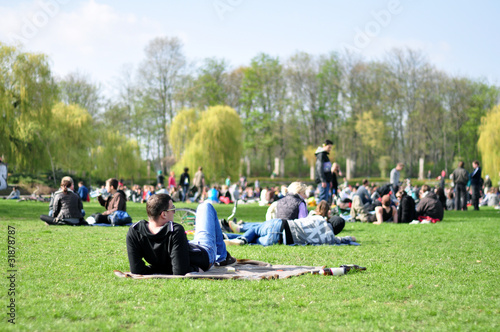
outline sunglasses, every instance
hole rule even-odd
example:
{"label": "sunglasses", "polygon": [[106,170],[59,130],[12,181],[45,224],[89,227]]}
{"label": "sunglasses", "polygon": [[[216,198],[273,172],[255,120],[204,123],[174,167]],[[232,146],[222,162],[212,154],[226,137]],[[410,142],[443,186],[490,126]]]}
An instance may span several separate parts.
{"label": "sunglasses", "polygon": [[164,212],[175,211],[176,209],[174,205],[171,206],[174,206],[170,209],[164,210]]}

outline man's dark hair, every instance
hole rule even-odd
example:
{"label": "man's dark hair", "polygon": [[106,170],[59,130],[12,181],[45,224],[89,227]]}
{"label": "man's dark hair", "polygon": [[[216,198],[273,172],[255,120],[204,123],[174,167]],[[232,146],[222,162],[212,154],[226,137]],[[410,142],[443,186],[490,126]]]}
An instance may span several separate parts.
{"label": "man's dark hair", "polygon": [[463,161],[459,161],[458,163],[458,167],[459,167],[463,168],[464,164],[464,162]]}
{"label": "man's dark hair", "polygon": [[474,160],[473,163],[474,164],[478,166],[480,165],[479,161],[478,160]]}
{"label": "man's dark hair", "polygon": [[165,212],[169,207],[169,202],[173,199],[167,194],[156,194],[152,196],[147,200],[146,209],[149,218],[156,220],[164,210]]}
{"label": "man's dark hair", "polygon": [[184,172],[188,172],[189,170],[190,169],[186,167],[185,169],[184,167]]}
{"label": "man's dark hair", "polygon": [[326,139],[324,144],[325,146],[328,145],[333,145],[333,142],[331,140],[327,139]]}
{"label": "man's dark hair", "polygon": [[368,179],[364,179],[362,183],[363,185],[367,185],[369,183]]}
{"label": "man's dark hair", "polygon": [[114,178],[111,178],[106,181],[111,187],[113,187],[116,191],[118,188],[118,180]]}
{"label": "man's dark hair", "polygon": [[333,229],[334,235],[336,235],[338,234],[344,229],[345,225],[345,220],[341,217],[334,215],[336,216],[332,216],[328,221],[331,225]]}
{"label": "man's dark hair", "polygon": [[422,192],[426,192],[430,191],[430,186],[426,184],[424,184],[421,188]]}

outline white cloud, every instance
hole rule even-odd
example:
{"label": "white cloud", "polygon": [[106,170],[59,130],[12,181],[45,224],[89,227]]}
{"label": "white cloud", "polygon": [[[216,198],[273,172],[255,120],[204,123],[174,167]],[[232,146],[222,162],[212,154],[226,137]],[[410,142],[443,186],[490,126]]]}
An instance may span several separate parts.
{"label": "white cloud", "polygon": [[[143,57],[143,49],[149,40],[162,33],[162,27],[159,22],[127,13],[121,13],[113,7],[90,0],[83,2],[72,8],[64,3],[70,2],[59,0],[42,0],[12,8],[0,8],[0,31],[9,33],[0,33],[0,39],[9,43],[13,43],[13,36],[23,41],[25,51],[47,53],[52,60],[54,72],[58,75],[63,76],[72,71],[79,70],[90,74],[93,79],[104,83],[118,75],[121,67],[127,63],[138,63]],[[51,10],[44,9],[43,3],[52,4]]]}

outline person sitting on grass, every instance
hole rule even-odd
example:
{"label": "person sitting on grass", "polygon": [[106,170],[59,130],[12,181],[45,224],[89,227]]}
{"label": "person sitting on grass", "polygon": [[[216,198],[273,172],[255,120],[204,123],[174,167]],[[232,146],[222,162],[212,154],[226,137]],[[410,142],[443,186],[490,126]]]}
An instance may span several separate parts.
{"label": "person sitting on grass", "polygon": [[173,222],[175,211],[175,207],[171,198],[168,194],[158,194],[153,196],[147,201],[146,208],[149,221],[141,220],[130,227],[126,237],[127,250],[130,268],[131,272],[135,274],[157,274],[184,275],[190,272],[200,272],[209,270],[215,264],[221,266],[230,265],[236,263],[236,259],[227,252],[216,211],[210,203],[204,202],[198,206],[196,214],[196,228],[193,240],[188,241],[185,231],[182,225]]}
{"label": "person sitting on grass", "polygon": [[306,196],[306,192],[307,186],[300,182],[292,182],[287,189],[287,194],[282,198],[276,202],[276,218],[285,219],[298,219],[307,217],[308,212],[305,200]]}
{"label": "person sitting on grass", "polygon": [[19,199],[20,197],[20,192],[18,188],[14,186],[11,193],[9,195],[6,199]]}
{"label": "person sitting on grass", "polygon": [[387,222],[391,221],[395,223],[398,223],[398,216],[396,207],[392,206],[391,203],[391,198],[389,194],[383,196],[381,200],[382,206],[379,206],[375,207],[375,209],[376,221],[372,223],[375,224],[381,225],[383,222]]}
{"label": "person sitting on grass", "polygon": [[[49,205],[49,211],[48,216],[53,217],[54,217],[54,202],[55,198],[58,194],[62,193],[63,189],[59,188],[58,190],[51,195],[51,197]],[[70,187],[66,188],[71,192],[74,192],[74,182],[71,176],[64,176],[61,181],[61,183],[66,180],[70,182],[71,183]],[[82,207],[81,212],[82,216],[85,216],[85,211]]]}
{"label": "person sitting on grass", "polygon": [[50,225],[88,225],[83,218],[82,212],[83,206],[80,196],[72,191],[71,188],[74,184],[66,177],[64,177],[61,182],[61,190],[57,191],[53,198],[52,205],[52,216],[45,215],[41,215],[40,219]]}
{"label": "person sitting on grass", "polygon": [[97,198],[99,203],[106,208],[106,211],[102,213],[94,213],[91,217],[87,218],[87,223],[92,224],[96,223],[99,224],[112,224],[108,217],[113,213],[117,211],[122,211],[126,212],[126,197],[125,193],[121,190],[117,190],[118,186],[118,179],[111,178],[106,181],[106,191],[111,195],[104,199],[101,194]]}
{"label": "person sitting on grass", "polygon": [[434,192],[433,193],[428,185],[423,185],[420,191],[420,200],[416,207],[416,211],[419,221],[426,219],[433,221],[433,222],[442,220],[444,215],[444,209],[441,203],[438,199]]}
{"label": "person sitting on grass", "polygon": [[280,219],[273,219],[260,223],[252,223],[246,228],[244,228],[245,224],[238,225],[230,221],[231,229],[235,232],[245,231],[243,235],[227,234],[231,239],[224,240],[227,245],[242,245],[252,243],[267,246],[275,244],[310,244],[314,245],[329,244],[348,244],[356,241],[355,237],[348,236],[340,238],[335,236],[343,229],[345,222],[343,218],[336,216],[331,217],[331,212],[328,203],[323,200],[318,205],[316,209],[316,215],[311,215],[305,218],[292,220]]}

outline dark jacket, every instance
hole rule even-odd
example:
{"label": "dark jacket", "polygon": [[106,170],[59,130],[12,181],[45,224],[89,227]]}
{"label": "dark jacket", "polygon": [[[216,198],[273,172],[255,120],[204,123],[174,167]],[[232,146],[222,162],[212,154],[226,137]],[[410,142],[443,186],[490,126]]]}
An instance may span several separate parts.
{"label": "dark jacket", "polygon": [[[203,249],[188,242],[184,229],[181,225],[171,222],[167,223],[157,234],[152,234],[149,229],[147,221],[142,220],[130,227],[126,237],[127,249],[130,267],[131,272],[137,274],[158,274],[181,275],[191,272],[198,272],[198,267],[206,271],[210,267],[208,253]],[[149,265],[145,264],[143,260],[144,259]]]}
{"label": "dark jacket", "polygon": [[465,186],[468,182],[469,178],[469,175],[467,171],[462,167],[458,167],[452,172],[453,182],[456,184],[460,184]]}
{"label": "dark jacket", "polygon": [[329,153],[325,151],[320,146],[315,153],[316,157],[315,170],[315,177],[316,183],[320,183],[324,182],[328,183],[332,182],[332,174],[331,169],[332,165],[330,160],[328,156]]}
{"label": "dark jacket", "polygon": [[83,205],[81,199],[77,194],[70,190],[66,194],[62,191],[57,192],[54,196],[53,205],[54,212],[52,216],[58,220],[71,219],[82,219],[83,217],[81,211],[83,209]]}
{"label": "dark jacket", "polygon": [[126,201],[127,201],[125,193],[121,190],[118,190],[114,195],[109,197],[106,199],[102,198],[102,196],[98,196],[98,200],[100,204],[106,208],[106,211],[101,214],[103,215],[109,215],[114,212],[119,210],[122,211],[126,211]]}
{"label": "dark jacket", "polygon": [[476,172],[473,171],[471,174],[470,181],[470,185],[473,186],[481,186],[482,184],[481,168],[479,166]]}
{"label": "dark jacket", "polygon": [[420,200],[417,206],[416,211],[418,216],[427,216],[436,219],[442,220],[444,215],[444,209],[441,203],[433,192],[429,192],[425,197]]}
{"label": "dark jacket", "polygon": [[301,196],[297,194],[288,194],[279,200],[278,199],[276,210],[276,218],[290,220],[298,219],[299,213],[299,207],[301,203],[305,203]]}
{"label": "dark jacket", "polygon": [[[189,173],[185,172],[183,173],[182,173],[180,177],[179,184],[182,186],[189,186],[190,182],[190,178]],[[184,182],[187,181],[187,183]]]}
{"label": "dark jacket", "polygon": [[409,223],[417,219],[416,209],[414,200],[411,196],[406,194],[406,192],[404,192],[399,204],[398,209],[398,223]]}

